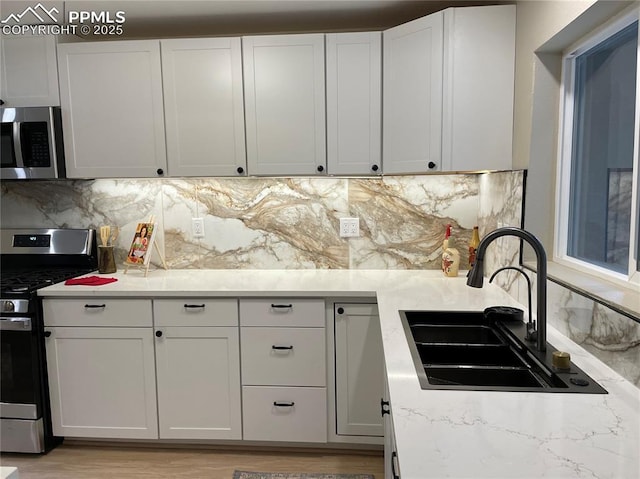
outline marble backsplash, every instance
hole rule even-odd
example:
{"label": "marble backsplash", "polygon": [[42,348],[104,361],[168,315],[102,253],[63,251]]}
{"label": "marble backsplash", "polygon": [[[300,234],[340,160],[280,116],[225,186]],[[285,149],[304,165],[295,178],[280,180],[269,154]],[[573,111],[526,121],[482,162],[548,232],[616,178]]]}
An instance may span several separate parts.
{"label": "marble backsplash", "polygon": [[[101,225],[118,225],[122,230],[116,246],[118,263],[123,262],[137,223],[154,214],[158,223],[158,241],[170,268],[275,269],[339,268],[370,269],[439,269],[444,228],[447,223],[452,223],[456,247],[461,253],[463,270],[468,268],[466,250],[472,227],[479,224],[480,237],[500,226],[521,226],[525,171],[512,171],[470,175],[436,175],[371,178],[217,178],[126,180],[82,180],[1,182],[0,221],[2,228],[37,227],[58,227],[97,228]],[[548,292],[548,317],[551,324],[640,388],[640,323],[549,281]],[[487,275],[502,266],[518,266],[520,242],[517,238],[502,237],[489,246],[485,260]],[[523,304],[527,304],[527,284],[520,273],[505,270],[493,280]],[[340,238],[338,233],[339,217],[360,217],[360,238]],[[206,238],[192,238],[191,220],[194,216],[204,218]],[[535,274],[526,271],[534,285],[533,300],[535,309]]]}
{"label": "marble backsplash", "polygon": [[[186,179],[84,180],[5,182],[1,184],[1,224],[3,228],[46,227],[97,228],[102,225],[118,225],[122,230],[116,245],[116,260],[123,262],[137,223],[154,215],[159,226],[157,240],[169,268],[244,269],[305,269],[310,268],[353,269],[439,269],[443,236],[446,224],[451,222],[456,246],[461,253],[461,269],[468,268],[466,251],[472,228],[480,222],[480,204],[488,203],[484,229],[496,223],[493,215],[521,208],[523,171],[481,174],[432,175],[371,178],[192,178]],[[340,238],[338,232],[340,217],[360,217],[360,236],[356,238]],[[193,238],[190,220],[195,217],[204,218],[205,238]],[[492,199],[482,199],[485,194],[497,195]],[[505,206],[505,200],[519,203]]]}

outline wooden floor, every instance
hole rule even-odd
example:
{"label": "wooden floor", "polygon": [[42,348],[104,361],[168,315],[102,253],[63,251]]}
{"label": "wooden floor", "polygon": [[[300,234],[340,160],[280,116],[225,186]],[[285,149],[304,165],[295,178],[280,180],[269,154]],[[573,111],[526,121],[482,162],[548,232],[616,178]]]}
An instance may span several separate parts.
{"label": "wooden floor", "polygon": [[231,448],[226,450],[124,447],[62,444],[45,455],[1,454],[0,465],[18,467],[19,479],[137,479],[141,478],[174,479],[231,479],[235,470],[263,472],[298,472],[372,474],[378,479],[385,479],[382,452],[292,452],[293,450],[268,451],[257,449],[246,451]]}

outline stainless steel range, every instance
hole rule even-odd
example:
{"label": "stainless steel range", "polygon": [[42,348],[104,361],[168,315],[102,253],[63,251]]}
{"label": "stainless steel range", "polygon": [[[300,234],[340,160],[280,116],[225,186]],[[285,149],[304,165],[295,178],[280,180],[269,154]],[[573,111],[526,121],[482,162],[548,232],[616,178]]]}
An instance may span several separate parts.
{"label": "stainless steel range", "polygon": [[0,231],[0,327],[1,348],[0,407],[0,452],[44,453],[61,441],[52,435],[48,391],[42,306],[37,294],[38,289],[97,269],[97,253],[95,231],[88,229],[6,229]]}

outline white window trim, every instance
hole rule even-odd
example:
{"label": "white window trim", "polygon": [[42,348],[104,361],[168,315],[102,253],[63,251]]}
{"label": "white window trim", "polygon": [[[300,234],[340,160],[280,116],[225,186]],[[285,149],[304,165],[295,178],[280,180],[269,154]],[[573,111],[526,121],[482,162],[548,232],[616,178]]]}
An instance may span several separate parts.
{"label": "white window trim", "polygon": [[[636,271],[637,257],[636,233],[638,209],[640,205],[638,186],[639,170],[640,128],[635,128],[633,170],[634,181],[632,186],[631,235],[628,273],[622,274],[566,255],[569,221],[570,189],[562,186],[570,184],[571,176],[572,138],[574,99],[575,72],[573,59],[601,42],[613,34],[640,19],[640,8],[634,5],[609,21],[594,33],[578,41],[564,51],[562,61],[563,65],[560,89],[560,100],[559,125],[556,182],[556,195],[554,249],[553,260],[562,265],[590,274],[602,275],[612,282],[626,287],[631,283],[640,284],[640,272]],[[636,126],[640,126],[640,46],[637,61],[636,101],[635,122]]]}

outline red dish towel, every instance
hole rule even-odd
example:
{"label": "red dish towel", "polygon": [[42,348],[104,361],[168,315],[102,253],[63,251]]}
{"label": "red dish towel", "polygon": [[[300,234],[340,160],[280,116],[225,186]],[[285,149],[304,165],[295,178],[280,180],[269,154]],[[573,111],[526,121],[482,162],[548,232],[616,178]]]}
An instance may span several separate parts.
{"label": "red dish towel", "polygon": [[111,283],[118,280],[115,278],[110,278],[95,276],[89,276],[85,277],[70,279],[66,280],[64,284],[67,285],[79,285],[98,286]]}

